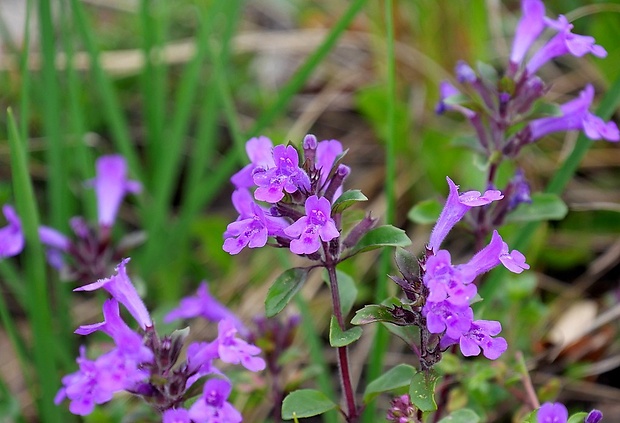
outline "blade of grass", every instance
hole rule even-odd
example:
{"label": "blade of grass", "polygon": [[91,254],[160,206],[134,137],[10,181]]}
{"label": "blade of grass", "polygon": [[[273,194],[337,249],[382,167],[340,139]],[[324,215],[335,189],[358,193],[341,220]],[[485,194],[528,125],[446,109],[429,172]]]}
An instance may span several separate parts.
{"label": "blade of grass", "polygon": [[[564,190],[569,181],[571,180],[593,142],[582,133],[578,138],[574,149],[560,167],[554,174],[544,192],[560,195]],[[620,105],[620,78],[619,76],[604,96],[597,110],[596,114],[604,119],[609,119],[614,112]],[[531,222],[526,225],[520,230],[512,241],[508,243],[510,247],[522,251],[526,250],[533,236],[542,222]],[[481,287],[480,294],[483,298],[490,300],[499,294],[503,274],[501,269],[495,269],[489,276]]]}
{"label": "blade of grass", "polygon": [[[386,115],[387,137],[385,141],[386,149],[386,168],[385,183],[386,211],[385,220],[387,224],[393,224],[395,220],[395,200],[394,187],[396,179],[395,145],[396,135],[396,77],[395,68],[394,11],[393,0],[385,0],[386,40],[386,88],[387,106]],[[383,370],[383,362],[389,343],[389,333],[383,325],[379,325],[374,338],[367,369],[367,380],[372,381],[379,377]],[[392,248],[382,250],[375,294],[375,302],[380,303],[388,296],[387,277],[390,267],[392,255]],[[374,402],[368,404],[362,416],[362,422],[371,423],[376,421],[376,406]]]}
{"label": "blade of grass", "polygon": [[20,74],[21,78],[20,103],[19,110],[20,116],[20,132],[23,139],[28,139],[28,124],[30,112],[29,110],[30,102],[30,79],[31,75],[28,68],[28,60],[30,52],[30,32],[31,12],[32,0],[27,0],[26,7],[26,13],[24,27],[24,37],[23,35],[24,45],[20,59]]}
{"label": "blade of grass", "polygon": [[84,12],[82,3],[78,0],[71,0],[71,7],[73,14],[73,21],[89,54],[91,71],[95,81],[95,85],[99,90],[102,102],[102,112],[109,124],[112,135],[112,139],[116,147],[126,159],[132,174],[140,181],[144,181],[144,172],[140,164],[135,147],[132,142],[127,121],[123,114],[123,110],[120,104],[113,86],[109,78],[105,73],[99,61],[99,52],[94,40],[94,36],[92,32],[92,27]]}
{"label": "blade of grass", "polygon": [[13,184],[17,209],[21,218],[26,244],[24,255],[24,261],[26,272],[26,278],[31,301],[27,310],[32,327],[33,337],[33,355],[40,393],[38,397],[39,417],[42,422],[53,422],[67,421],[60,408],[56,407],[53,403],[57,388],[58,378],[57,367],[54,354],[50,354],[49,350],[56,340],[54,336],[53,318],[48,300],[49,294],[46,277],[43,249],[38,236],[39,220],[33,188],[28,171],[28,157],[25,143],[20,139],[18,130],[11,110],[8,109],[9,140],[12,168]]}

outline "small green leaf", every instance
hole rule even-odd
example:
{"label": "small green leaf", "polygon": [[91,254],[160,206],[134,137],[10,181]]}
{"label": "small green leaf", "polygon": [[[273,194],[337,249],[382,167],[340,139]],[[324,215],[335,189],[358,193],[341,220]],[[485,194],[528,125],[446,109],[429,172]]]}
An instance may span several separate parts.
{"label": "small green leaf", "polygon": [[537,423],[537,418],[536,420],[537,412],[539,410],[535,410],[531,412],[523,419],[524,420],[520,423]]}
{"label": "small green leaf", "polygon": [[528,115],[529,118],[536,118],[547,117],[560,116],[563,114],[561,109],[559,105],[555,103],[551,103],[542,101],[536,101],[531,111]]}
{"label": "small green leaf", "polygon": [[382,305],[376,305],[368,305],[361,309],[357,311],[351,322],[354,325],[363,325],[372,323],[377,322],[387,322],[391,323],[398,322],[393,316],[391,312],[389,307]]}
{"label": "small green leaf", "polygon": [[473,411],[469,409],[462,409],[453,412],[446,417],[441,419],[438,423],[477,423],[481,420],[479,416]]}
{"label": "small green leaf", "polygon": [[412,404],[416,406],[419,409],[425,412],[436,410],[437,406],[434,396],[435,392],[435,386],[439,376],[433,370],[426,372],[420,371],[413,376],[409,390],[409,393]]}
{"label": "small green leaf", "polygon": [[430,224],[436,222],[440,214],[442,209],[442,205],[436,200],[425,200],[418,203],[410,209],[407,216],[409,220],[415,223],[422,224]]}
{"label": "small green leaf", "polygon": [[373,229],[364,235],[357,244],[353,247],[352,254],[371,250],[376,248],[393,246],[396,247],[404,247],[410,245],[411,241],[403,230],[390,225],[385,225]]}
{"label": "small green leaf", "polygon": [[403,340],[408,346],[419,345],[420,340],[419,333],[419,329],[415,326],[402,326],[384,322],[380,322],[389,332]]}
{"label": "small green leaf", "polygon": [[570,416],[567,422],[568,423],[583,423],[588,414],[587,412],[579,412]]}
{"label": "small green leaf", "polygon": [[282,404],[282,418],[285,420],[290,420],[296,417],[301,418],[310,417],[322,414],[336,408],[338,406],[321,392],[313,389],[302,389],[290,393],[284,400]]}
{"label": "small green leaf", "polygon": [[568,212],[568,208],[561,198],[555,194],[545,193],[536,193],[532,195],[532,203],[522,203],[513,211],[507,217],[506,222],[526,222],[546,220],[560,220],[564,218]]}
{"label": "small green leaf", "polygon": [[358,202],[366,201],[369,199],[359,190],[350,190],[345,192],[336,200],[332,206],[332,215],[338,213],[342,213],[346,209]]}
{"label": "small green leaf", "polygon": [[402,248],[397,248],[395,254],[395,258],[396,264],[398,268],[401,273],[407,280],[411,281],[416,279],[419,268],[419,264],[416,256],[415,256],[409,251]]}
{"label": "small green leaf", "polygon": [[343,332],[337,322],[335,316],[332,316],[330,323],[329,339],[331,347],[343,347],[348,345],[358,340],[361,336],[363,331],[361,327],[357,326]]}
{"label": "small green leaf", "polygon": [[416,373],[417,370],[412,366],[405,364],[399,364],[386,372],[368,384],[364,393],[364,403],[368,403],[380,393],[385,392],[404,387],[409,386],[413,377]]}
{"label": "small green leaf", "polygon": [[287,270],[280,275],[269,289],[265,302],[265,312],[268,317],[272,317],[281,312],[296,293],[297,293],[307,278],[309,270],[305,268],[292,268]]}

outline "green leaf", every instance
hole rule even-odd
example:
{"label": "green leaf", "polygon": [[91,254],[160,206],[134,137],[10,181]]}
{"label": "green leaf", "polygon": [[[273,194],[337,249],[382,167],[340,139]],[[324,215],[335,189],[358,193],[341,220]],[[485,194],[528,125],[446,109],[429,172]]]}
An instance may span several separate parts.
{"label": "green leaf", "polygon": [[374,305],[368,305],[361,309],[357,311],[351,322],[354,325],[363,325],[372,323],[377,322],[385,322],[394,323],[399,321],[394,318],[391,312],[389,307],[382,305]]}
{"label": "green leaf", "polygon": [[420,340],[419,333],[419,329],[415,326],[402,326],[385,322],[380,322],[389,332],[403,340],[408,346],[419,345]]}
{"label": "green leaf", "polygon": [[437,406],[434,396],[435,392],[435,386],[439,376],[433,370],[426,372],[420,371],[413,376],[409,390],[409,393],[412,404],[416,406],[419,409],[425,412],[436,410]]}
{"label": "green leaf", "polygon": [[373,229],[364,235],[357,244],[353,247],[352,254],[354,254],[379,248],[392,246],[397,247],[404,247],[410,245],[411,241],[403,230],[390,225],[385,225]]}
{"label": "green leaf", "polygon": [[418,203],[410,209],[407,216],[409,220],[415,223],[422,224],[430,224],[436,222],[442,210],[442,205],[436,200],[432,199],[430,200],[425,200]]}
{"label": "green leaf", "polygon": [[342,213],[346,209],[358,202],[366,201],[369,199],[359,190],[348,190],[341,195],[334,203],[331,211],[332,215],[338,213]]}
{"label": "green leaf", "polygon": [[329,340],[332,347],[343,347],[348,345],[358,340],[361,336],[363,331],[361,327],[357,326],[343,332],[338,324],[337,319],[333,315],[330,322]]}
{"label": "green leaf", "polygon": [[579,412],[570,416],[567,422],[568,423],[583,423],[588,414],[587,412]]}
{"label": "green leaf", "polygon": [[282,404],[282,418],[285,420],[290,420],[296,417],[301,418],[310,417],[322,414],[333,409],[338,408],[336,404],[319,391],[311,389],[302,389],[290,393],[284,400]]}
{"label": "green leaf", "polygon": [[419,268],[417,257],[407,250],[401,248],[397,248],[395,254],[395,261],[398,268],[401,273],[406,279],[410,281],[415,280],[417,276],[417,272]]}
{"label": "green leaf", "polygon": [[532,203],[522,203],[512,212],[507,217],[506,222],[527,222],[547,220],[560,220],[564,218],[568,212],[568,208],[561,198],[555,194],[547,193],[536,193],[532,195]]}
{"label": "green leaf", "polygon": [[308,277],[309,270],[305,268],[292,268],[287,270],[280,275],[269,289],[265,302],[265,312],[268,317],[272,317],[281,312],[288,303],[299,290]]}
{"label": "green leaf", "polygon": [[[338,289],[340,297],[341,309],[343,316],[347,316],[352,309],[357,297],[358,291],[354,279],[346,273],[337,269],[336,272],[338,283]],[[331,289],[327,272],[326,270],[324,273],[324,279],[330,289]]]}
{"label": "green leaf", "polygon": [[441,419],[438,423],[476,423],[480,422],[480,417],[473,411],[469,409],[462,409],[453,412],[445,418]]}
{"label": "green leaf", "polygon": [[535,410],[533,411],[527,415],[521,423],[537,423],[537,419],[536,418],[537,414],[537,410]]}
{"label": "green leaf", "polygon": [[528,118],[532,119],[533,118],[560,116],[563,114],[561,109],[559,105],[555,103],[551,103],[542,101],[535,102],[531,112],[528,114]]}
{"label": "green leaf", "polygon": [[364,403],[368,403],[380,393],[385,392],[404,387],[409,386],[414,375],[415,375],[417,370],[412,366],[405,364],[399,364],[381,375],[381,376],[369,383],[364,393]]}

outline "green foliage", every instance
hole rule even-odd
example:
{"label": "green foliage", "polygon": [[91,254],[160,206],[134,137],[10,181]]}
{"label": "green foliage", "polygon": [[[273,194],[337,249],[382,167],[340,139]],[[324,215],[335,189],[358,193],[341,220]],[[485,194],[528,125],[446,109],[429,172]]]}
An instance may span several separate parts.
{"label": "green foliage", "polygon": [[348,330],[343,331],[338,324],[338,323],[334,315],[330,320],[329,339],[330,345],[333,347],[343,347],[348,345],[358,340],[361,336],[363,331],[361,327],[354,327]]}
{"label": "green foliage", "polygon": [[403,230],[390,225],[384,225],[373,229],[366,233],[353,248],[351,254],[356,254],[360,252],[368,251],[383,247],[404,247],[410,245],[411,241]]}
{"label": "green foliage", "polygon": [[415,368],[406,364],[399,364],[386,372],[376,379],[370,382],[367,386],[364,393],[364,402],[367,403],[373,400],[378,394],[410,386],[412,379],[417,372]]}
{"label": "green foliage", "polygon": [[369,199],[359,190],[348,190],[338,197],[338,199],[333,203],[331,211],[332,211],[332,214],[341,213],[348,208],[359,202],[367,201]]}
{"label": "green foliage", "polygon": [[433,371],[424,372],[420,371],[413,376],[409,389],[409,394],[411,402],[419,409],[425,412],[433,411],[437,409],[437,404],[435,398],[435,390],[436,384],[439,378],[439,375]]}
{"label": "green foliage", "polygon": [[451,413],[446,417],[441,419],[438,423],[477,423],[481,421],[479,416],[473,411],[469,409],[461,409]]}
{"label": "green foliage", "polygon": [[299,290],[306,280],[309,272],[309,270],[305,268],[291,268],[282,273],[271,286],[267,294],[265,301],[265,312],[268,317],[272,317],[281,312],[284,308]]}
{"label": "green foliage", "polygon": [[322,414],[333,409],[337,408],[337,405],[321,392],[313,389],[302,389],[290,393],[284,400],[282,406],[282,418],[285,420],[291,420],[295,418],[301,418],[310,417]]}

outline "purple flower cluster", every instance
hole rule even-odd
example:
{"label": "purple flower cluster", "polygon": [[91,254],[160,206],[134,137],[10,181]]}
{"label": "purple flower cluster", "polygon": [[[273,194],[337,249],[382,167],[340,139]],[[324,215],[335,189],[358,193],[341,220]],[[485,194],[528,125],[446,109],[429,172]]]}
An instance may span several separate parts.
{"label": "purple flower cluster", "polygon": [[422,310],[430,333],[443,334],[440,345],[443,350],[451,345],[458,343],[464,356],[474,356],[480,354],[480,349],[488,359],[496,359],[508,348],[505,339],[501,337],[493,338],[501,332],[501,323],[494,321],[474,320],[474,313],[470,306],[478,292],[474,280],[480,275],[501,264],[513,272],[519,273],[528,268],[523,255],[515,249],[510,253],[507,245],[498,233],[494,230],[490,243],[472,257],[468,263],[457,265],[452,265],[449,251],[440,248],[442,242],[453,227],[465,214],[470,208],[486,205],[503,198],[501,192],[494,190],[488,190],[482,194],[476,191],[470,191],[459,195],[458,187],[447,177],[450,190],[446,203],[431,235],[426,258],[422,265],[422,280],[428,291],[425,304]]}
{"label": "purple flower cluster", "polygon": [[[520,130],[507,138],[503,134],[507,128],[528,118],[533,111],[533,106],[547,91],[546,84],[535,74],[541,67],[553,59],[567,54],[580,57],[588,53],[600,58],[606,57],[607,53],[604,48],[596,44],[593,37],[573,34],[573,25],[561,14],[556,20],[545,17],[545,8],[542,0],[522,0],[523,15],[517,26],[506,74],[494,80],[480,76],[464,61],[457,64],[455,73],[459,82],[465,86],[463,92],[448,82],[443,82],[440,88],[440,101],[437,107],[439,113],[449,110],[459,112],[467,118],[475,129],[482,146],[490,154],[497,150],[508,156],[515,156],[523,146],[537,140],[550,133],[571,130],[582,130],[590,139],[597,140],[620,141],[620,132],[615,122],[606,122],[589,111],[594,95],[594,89],[590,84],[580,93],[579,97],[560,106],[559,115],[532,119]],[[530,54],[530,59],[526,59],[533,46],[546,28],[555,34],[543,46]],[[471,98],[462,94],[469,89],[475,91],[484,103],[479,108],[469,106]],[[484,122],[488,118],[488,127]]]}
{"label": "purple flower cluster", "polygon": [[344,151],[339,141],[333,140],[318,141],[313,135],[307,135],[303,142],[303,162],[293,145],[273,145],[270,139],[263,136],[250,139],[245,146],[251,163],[231,177],[231,181],[236,188],[232,195],[232,202],[239,215],[236,221],[229,224],[225,233],[223,249],[231,254],[238,254],[244,247],[257,248],[265,246],[269,237],[275,238],[278,246],[287,247],[294,253],[302,255],[311,255],[318,252],[322,243],[328,243],[339,238],[340,233],[332,212],[332,202],[341,195],[343,182],[350,172],[348,167],[339,163]]}
{"label": "purple flower cluster", "polygon": [[[79,370],[62,378],[63,385],[56,397],[56,405],[68,398],[71,413],[79,415],[89,415],[96,405],[110,401],[116,392],[125,391],[138,395],[162,414],[164,422],[181,422],[206,423],[210,422],[237,423],[242,421],[241,414],[227,401],[232,388],[231,384],[213,363],[217,358],[225,363],[240,364],[251,372],[265,369],[265,361],[257,356],[261,349],[237,337],[236,320],[229,317],[233,314],[229,310],[219,312],[218,337],[211,342],[195,342],[188,345],[186,361],[179,363],[179,357],[189,330],[177,331],[169,336],[160,337],[155,330],[153,322],[147,309],[127,275],[126,266],[128,258],[120,263],[114,276],[80,287],[75,291],[92,291],[102,288],[112,296],[103,305],[103,322],[81,326],[76,330],[76,334],[87,335],[100,330],[114,341],[114,348],[93,360],[87,357],[85,347],[81,348],[77,361]],[[191,398],[190,388],[206,378],[203,393],[187,410],[183,404]],[[138,324],[140,331],[134,331],[125,323],[120,315],[119,304],[123,305]]]}
{"label": "purple flower cluster", "polygon": [[[41,241],[47,248],[47,260],[54,268],[58,269],[65,280],[85,281],[105,277],[114,265],[132,247],[141,241],[141,235],[129,234],[116,245],[111,243],[111,230],[123,198],[129,193],[138,194],[141,190],[141,183],[128,179],[128,171],[125,159],[118,155],[101,156],[96,163],[96,177],[86,184],[94,187],[98,208],[98,227],[91,227],[83,217],[73,217],[69,222],[74,235],[74,240],[49,226],[39,226],[38,233]],[[3,209],[8,225],[0,230],[0,258],[18,255],[24,247],[24,238],[19,217],[11,206],[5,205]],[[68,262],[64,259],[65,254],[72,259]]]}

